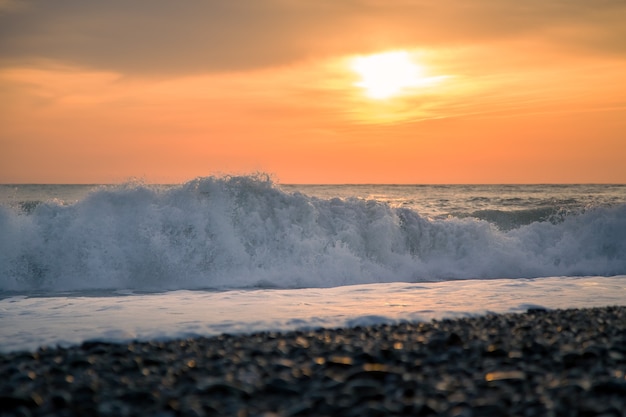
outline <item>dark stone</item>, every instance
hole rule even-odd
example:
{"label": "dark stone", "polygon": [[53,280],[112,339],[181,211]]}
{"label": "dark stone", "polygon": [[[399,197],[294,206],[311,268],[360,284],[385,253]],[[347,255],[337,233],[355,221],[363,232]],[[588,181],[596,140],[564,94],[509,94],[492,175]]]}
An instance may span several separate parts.
{"label": "dark stone", "polygon": [[153,403],[155,399],[151,392],[141,390],[137,391],[131,391],[123,393],[120,397],[123,401],[131,403],[137,405],[144,404],[148,404]]}
{"label": "dark stone", "polygon": [[38,405],[32,397],[21,396],[5,395],[0,395],[0,410],[7,410],[9,411],[21,407],[33,408]]}
{"label": "dark stone", "polygon": [[368,379],[372,380],[383,381],[391,377],[397,376],[397,374],[388,371],[383,369],[374,369],[370,370],[358,370],[352,373],[347,376],[346,381],[359,380]]}
{"label": "dark stone", "polygon": [[478,416],[623,416],[622,410],[626,409],[626,336],[626,306],[599,309],[538,311],[525,314],[490,315],[472,318],[345,329],[235,335],[148,343],[112,344],[93,341],[71,348],[44,348],[32,353],[23,352],[0,354],[0,414],[30,416],[71,416],[80,415],[125,416],[143,415],[164,417],[217,415],[252,416],[435,416],[444,415],[461,417]]}
{"label": "dark stone", "polygon": [[417,406],[415,411],[414,409],[414,415],[418,417],[428,417],[440,415],[439,414],[435,409],[426,404],[422,404],[418,406]]}
{"label": "dark stone", "polygon": [[384,398],[383,387],[381,383],[377,381],[368,379],[355,379],[357,380],[352,380],[347,383],[344,389],[345,393],[359,397],[361,400],[366,399],[377,399],[381,400]]}
{"label": "dark stone", "polygon": [[473,408],[472,411],[474,417],[501,417],[507,415],[507,411],[505,407],[501,405],[495,404],[489,404],[487,405],[481,405]]}
{"label": "dark stone", "polygon": [[437,350],[444,349],[450,346],[448,344],[449,337],[448,333],[442,331],[438,331],[430,335],[430,337],[427,342],[427,346],[432,350]]}
{"label": "dark stone", "polygon": [[142,364],[147,367],[154,366],[159,366],[163,364],[164,363],[162,360],[157,358],[153,356],[148,356],[144,358],[143,359]]}
{"label": "dark stone", "polygon": [[463,346],[463,341],[461,337],[456,333],[455,334],[454,332],[449,335],[447,340],[446,342],[447,346]]}
{"label": "dark stone", "polygon": [[84,369],[89,368],[92,364],[87,359],[83,358],[74,358],[69,364],[70,367],[76,369]]}
{"label": "dark stone", "polygon": [[501,358],[508,357],[508,351],[505,350],[501,348],[498,348],[490,346],[483,352],[483,356],[486,357],[497,358]]}
{"label": "dark stone", "polygon": [[582,357],[583,356],[578,353],[574,352],[568,352],[562,356],[562,360],[563,364],[566,369],[572,368],[579,365],[584,361],[582,361]]}
{"label": "dark stone", "polygon": [[106,353],[110,350],[113,345],[110,343],[94,340],[88,341],[83,342],[80,347],[81,350],[88,351],[91,353]]}
{"label": "dark stone", "polygon": [[345,411],[344,415],[347,417],[387,417],[391,415],[390,410],[383,405],[378,403],[370,403],[357,407]]}
{"label": "dark stone", "polygon": [[603,381],[593,384],[591,391],[596,394],[614,395],[622,395],[626,397],[626,381],[608,380],[610,381]]}
{"label": "dark stone", "polygon": [[309,402],[305,401],[297,404],[289,408],[283,412],[283,415],[290,417],[297,417],[314,415],[313,410]]}
{"label": "dark stone", "polygon": [[523,354],[528,355],[546,355],[549,353],[549,349],[543,344],[535,342],[533,342],[524,346],[522,350]]}
{"label": "dark stone", "polygon": [[50,403],[53,408],[58,410],[66,408],[71,402],[71,395],[64,391],[59,391],[52,394],[50,398]]}
{"label": "dark stone", "polygon": [[[17,407],[19,408],[12,409],[11,412],[10,416],[13,417],[29,417],[33,416],[31,410],[25,407]],[[0,409],[0,415],[4,416],[6,414],[4,414],[2,409]]]}
{"label": "dark stone", "polygon": [[197,392],[203,394],[215,396],[233,396],[241,398],[250,398],[251,392],[242,386],[238,386],[224,381],[217,381],[216,382],[212,382],[203,385],[198,388]]}
{"label": "dark stone", "polygon": [[291,382],[285,380],[281,378],[274,378],[269,381],[265,384],[264,391],[268,393],[291,396],[300,394],[300,392],[296,385]]}

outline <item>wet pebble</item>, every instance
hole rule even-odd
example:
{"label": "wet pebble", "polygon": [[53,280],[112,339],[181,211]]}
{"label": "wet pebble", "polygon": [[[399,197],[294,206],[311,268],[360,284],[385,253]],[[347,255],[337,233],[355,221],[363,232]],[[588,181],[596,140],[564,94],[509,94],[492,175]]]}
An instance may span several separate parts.
{"label": "wet pebble", "polygon": [[626,417],[626,307],[548,311],[537,309],[519,315],[507,314],[419,323],[278,333],[268,332],[240,336],[226,335],[211,338],[120,344],[89,342],[70,348],[43,348],[35,352],[14,352],[0,355],[0,416],[178,416],[350,416],[539,416],[594,415]]}

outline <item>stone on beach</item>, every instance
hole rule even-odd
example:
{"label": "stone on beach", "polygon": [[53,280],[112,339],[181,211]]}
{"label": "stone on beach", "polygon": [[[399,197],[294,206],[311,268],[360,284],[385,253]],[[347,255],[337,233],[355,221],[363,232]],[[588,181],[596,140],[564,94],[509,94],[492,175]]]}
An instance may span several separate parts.
{"label": "stone on beach", "polygon": [[60,415],[141,416],[213,415],[236,416],[542,416],[590,415],[626,416],[626,307],[545,311],[537,308],[524,314],[491,315],[451,320],[278,333],[266,332],[239,336],[225,335],[209,338],[116,344],[93,341],[69,348],[42,348],[34,352],[16,352],[0,355],[0,415],[39,416]]}

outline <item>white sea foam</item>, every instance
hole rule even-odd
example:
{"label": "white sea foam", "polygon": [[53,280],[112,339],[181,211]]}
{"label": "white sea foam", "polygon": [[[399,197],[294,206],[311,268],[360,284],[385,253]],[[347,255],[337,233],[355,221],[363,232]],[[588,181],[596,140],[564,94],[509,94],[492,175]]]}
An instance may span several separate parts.
{"label": "white sea foam", "polygon": [[275,288],[330,287],[358,284],[393,282],[417,282],[453,279],[523,278],[555,276],[613,276],[626,274],[626,204],[567,212],[557,219],[546,219],[544,211],[536,211],[537,221],[528,220],[530,211],[513,227],[502,227],[495,223],[469,216],[429,218],[411,209],[396,207],[379,201],[359,199],[318,198],[296,192],[287,192],[261,177],[211,177],[164,189],[133,185],[100,189],[72,204],[45,202],[24,209],[0,207],[0,291],[116,289],[173,290],[177,289],[266,287]]}
{"label": "white sea foam", "polygon": [[282,331],[298,329],[327,328],[460,317],[489,313],[522,312],[531,307],[556,308],[576,308],[626,304],[626,276],[611,277],[560,277],[528,279],[469,280],[422,283],[398,283],[358,285],[327,288],[234,290],[226,291],[197,291],[181,290],[161,293],[103,292],[60,294],[45,297],[15,296],[0,299],[0,351],[31,350],[43,345],[67,345],[93,339],[115,342],[135,340],[165,339],[215,335],[223,333],[246,333],[260,331]]}

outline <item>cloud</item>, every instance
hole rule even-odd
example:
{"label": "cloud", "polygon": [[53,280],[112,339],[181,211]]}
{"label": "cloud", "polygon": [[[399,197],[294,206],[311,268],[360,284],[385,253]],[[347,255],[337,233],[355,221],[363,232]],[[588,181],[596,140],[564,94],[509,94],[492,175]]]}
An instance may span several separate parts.
{"label": "cloud", "polygon": [[111,69],[126,72],[172,72],[228,70],[267,66],[283,62],[288,62],[308,53],[305,37],[308,32],[323,29],[327,17],[332,18],[332,13],[321,6],[295,7],[288,2],[274,1],[198,1],[138,0],[131,2],[112,0],[104,2],[85,2],[81,0],[34,1],[30,9],[0,16],[0,53],[6,59],[21,60],[43,58],[63,61],[85,66]]}
{"label": "cloud", "polygon": [[584,0],[528,0],[524,2],[509,0],[485,0],[473,2],[454,0],[435,2],[421,0],[348,0],[339,2],[328,0],[262,0],[248,1],[188,0],[173,2],[169,0],[114,0],[86,2],[82,0],[24,0],[19,8],[14,0],[0,0],[0,65],[6,65],[43,60],[61,61],[68,64],[129,74],[157,74],[244,70],[285,64],[322,55],[371,51],[377,48],[457,44],[498,40],[522,36],[544,37],[572,48],[582,48],[626,54],[626,31],[623,24],[626,19],[626,4],[620,0],[602,0],[595,2]]}

